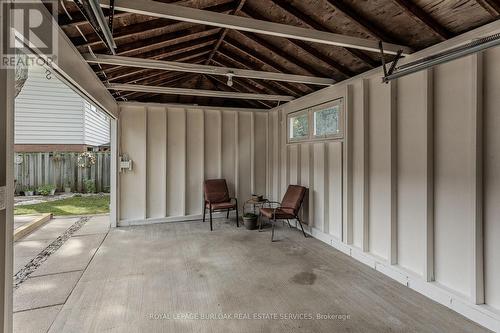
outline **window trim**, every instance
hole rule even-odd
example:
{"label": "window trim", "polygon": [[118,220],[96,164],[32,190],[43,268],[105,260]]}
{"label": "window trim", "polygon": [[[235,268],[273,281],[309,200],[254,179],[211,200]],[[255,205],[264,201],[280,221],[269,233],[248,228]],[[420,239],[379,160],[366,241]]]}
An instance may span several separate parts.
{"label": "window trim", "polygon": [[[293,144],[305,142],[323,141],[330,140],[343,140],[345,131],[345,117],[344,98],[340,97],[333,100],[297,111],[291,112],[286,115],[286,128],[287,144]],[[339,127],[339,133],[327,135],[314,135],[314,113],[333,106],[339,105],[339,119],[338,123]],[[290,119],[304,114],[308,114],[308,136],[297,138],[290,138]]]}
{"label": "window trim", "polygon": [[[311,140],[337,139],[342,139],[344,136],[344,119],[343,104],[343,100],[344,99],[340,98],[311,108],[310,109],[312,123]],[[315,135],[314,132],[315,128],[314,127],[314,113],[330,108],[334,107],[339,105],[338,125],[339,131],[335,134]]]}
{"label": "window trim", "polygon": [[[287,117],[287,142],[299,142],[306,141],[310,138],[311,134],[311,129],[310,116],[308,110],[306,109],[307,110],[303,110],[288,114]],[[296,118],[301,116],[303,115],[307,115],[308,123],[308,131],[307,136],[292,138],[290,136],[291,127],[290,126],[290,121],[292,118]]]}

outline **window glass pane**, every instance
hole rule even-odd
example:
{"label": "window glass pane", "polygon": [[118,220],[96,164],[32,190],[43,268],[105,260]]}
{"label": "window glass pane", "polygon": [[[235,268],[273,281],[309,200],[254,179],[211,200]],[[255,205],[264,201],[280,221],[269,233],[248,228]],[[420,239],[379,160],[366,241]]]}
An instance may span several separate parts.
{"label": "window glass pane", "polygon": [[289,118],[290,123],[289,124],[289,132],[290,130],[289,137],[290,139],[305,138],[309,137],[308,136],[308,113]]}
{"label": "window glass pane", "polygon": [[337,105],[321,110],[314,112],[314,136],[323,136],[336,135],[340,134],[339,121],[339,116],[340,106]]}

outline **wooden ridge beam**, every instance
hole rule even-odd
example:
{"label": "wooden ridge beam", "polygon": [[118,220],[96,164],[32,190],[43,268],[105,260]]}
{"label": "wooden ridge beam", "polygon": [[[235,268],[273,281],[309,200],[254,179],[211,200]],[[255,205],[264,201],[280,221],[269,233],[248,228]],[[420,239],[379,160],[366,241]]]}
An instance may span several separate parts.
{"label": "wooden ridge beam", "polygon": [[[115,5],[115,10],[134,13],[149,16],[191,22],[200,24],[269,35],[331,45],[354,48],[374,52],[379,52],[379,48],[378,41],[367,39],[348,36],[320,31],[277,23],[246,18],[229,15],[154,1],[142,0],[119,0]],[[413,51],[405,46],[384,42],[384,50],[389,54],[396,54],[399,50],[403,50],[403,54],[408,54]],[[101,0],[101,6],[108,8],[110,4],[110,0]]]}
{"label": "wooden ridge beam", "polygon": [[[205,64],[208,65],[212,59],[219,48],[222,42],[229,30],[230,29],[225,28],[221,33],[218,40],[217,41],[212,52],[209,56]],[[239,0],[239,2],[235,9],[232,13],[234,15],[238,14],[241,10],[246,2],[246,0]]]}

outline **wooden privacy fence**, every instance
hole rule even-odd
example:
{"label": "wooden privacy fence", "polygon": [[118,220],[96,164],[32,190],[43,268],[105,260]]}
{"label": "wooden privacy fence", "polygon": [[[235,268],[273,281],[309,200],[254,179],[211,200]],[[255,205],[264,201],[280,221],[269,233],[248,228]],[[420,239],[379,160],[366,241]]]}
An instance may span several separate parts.
{"label": "wooden privacy fence", "polygon": [[94,180],[95,187],[97,192],[108,192],[110,184],[110,152],[94,152],[95,164],[89,167],[79,167],[78,160],[79,153],[16,153],[14,167],[16,183],[16,192],[18,193],[29,188],[35,189],[42,185],[55,185],[58,191],[64,191],[67,182],[73,192],[84,192],[84,181],[90,179]]}

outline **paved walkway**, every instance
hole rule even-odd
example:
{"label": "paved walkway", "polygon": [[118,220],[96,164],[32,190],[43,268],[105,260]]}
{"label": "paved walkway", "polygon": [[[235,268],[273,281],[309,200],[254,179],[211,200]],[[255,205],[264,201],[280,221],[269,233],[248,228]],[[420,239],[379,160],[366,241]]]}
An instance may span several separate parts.
{"label": "paved walkway", "polygon": [[[109,231],[109,216],[93,216],[79,230],[74,233],[34,271],[14,291],[14,333],[28,333],[47,332],[58,314]],[[55,218],[27,236],[14,243],[14,270],[15,274],[28,264],[79,220],[78,216],[69,218]]]}

